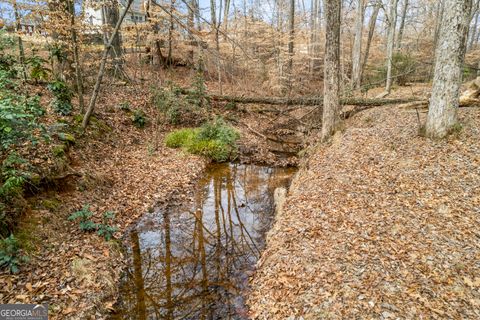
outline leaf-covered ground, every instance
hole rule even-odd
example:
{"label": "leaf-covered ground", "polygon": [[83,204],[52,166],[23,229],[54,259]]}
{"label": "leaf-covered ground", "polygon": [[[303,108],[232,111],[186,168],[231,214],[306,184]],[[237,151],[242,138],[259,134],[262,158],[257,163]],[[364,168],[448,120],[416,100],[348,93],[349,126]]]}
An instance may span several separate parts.
{"label": "leaf-covered ground", "polygon": [[[336,135],[329,146],[321,146],[311,152],[309,160],[294,181],[283,210],[269,234],[267,248],[258,264],[258,270],[252,281],[252,290],[249,301],[253,319],[387,319],[480,319],[480,110],[476,108],[462,108],[459,113],[464,129],[445,141],[431,141],[418,135],[417,111],[393,107],[369,109],[351,119],[345,131]],[[421,121],[424,122],[425,112],[420,112]]]}
{"label": "leaf-covered ground", "polygon": [[[119,243],[106,241],[94,233],[80,232],[78,223],[66,220],[70,214],[88,203],[95,222],[100,222],[104,212],[112,211],[117,215],[113,224],[118,227],[117,238],[142,214],[153,209],[154,205],[176,197],[180,198],[193,189],[195,180],[200,176],[205,164],[205,160],[163,147],[164,129],[157,135],[157,127],[152,124],[156,115],[154,108],[150,105],[148,91],[122,87],[113,89],[99,101],[96,116],[84,137],[77,137],[76,145],[71,149],[65,162],[65,172],[74,172],[79,175],[67,179],[59,185],[51,186],[50,190],[28,199],[32,210],[26,214],[20,223],[18,236],[29,249],[30,262],[22,266],[20,274],[15,275],[0,273],[0,302],[5,303],[49,303],[51,319],[102,319],[107,317],[106,312],[113,308],[124,263]],[[141,109],[145,111],[150,124],[144,130],[133,126],[130,113],[118,107],[129,100],[131,109]]]}

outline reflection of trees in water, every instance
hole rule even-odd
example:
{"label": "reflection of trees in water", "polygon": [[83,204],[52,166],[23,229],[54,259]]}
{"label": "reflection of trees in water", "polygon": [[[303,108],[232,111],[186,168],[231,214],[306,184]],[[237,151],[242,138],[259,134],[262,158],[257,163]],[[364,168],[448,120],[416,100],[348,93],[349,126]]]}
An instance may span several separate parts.
{"label": "reflection of trees in water", "polygon": [[273,193],[276,187],[287,185],[291,171],[252,166],[234,165],[219,165],[213,167],[199,183],[199,188],[195,195],[192,211],[178,207],[153,218],[157,220],[153,225],[133,231],[131,235],[131,250],[133,263],[129,280],[122,293],[124,301],[120,318],[143,319],[150,317],[161,319],[217,319],[220,315],[222,319],[240,319],[244,307],[241,293],[248,281],[245,271],[253,267],[259,256],[263,241],[263,236],[272,218]]}

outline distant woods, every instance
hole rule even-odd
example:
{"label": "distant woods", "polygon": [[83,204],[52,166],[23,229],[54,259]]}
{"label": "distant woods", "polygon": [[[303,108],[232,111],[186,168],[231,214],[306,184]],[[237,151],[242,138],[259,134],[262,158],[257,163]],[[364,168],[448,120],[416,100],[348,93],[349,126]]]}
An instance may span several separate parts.
{"label": "distant woods", "polygon": [[[379,0],[328,1],[324,0],[285,0],[263,1],[231,0],[171,0],[37,1],[7,0],[2,12],[6,31],[17,35],[17,54],[22,68],[24,81],[28,80],[28,57],[34,55],[46,57],[53,77],[67,83],[77,95],[80,114],[87,112],[84,122],[85,127],[103,85],[123,83],[156,82],[160,85],[170,77],[174,68],[184,68],[191,76],[200,70],[208,84],[209,93],[220,95],[293,97],[298,96],[319,96],[332,84],[339,97],[346,98],[357,94],[364,95],[374,87],[385,87],[385,98],[395,86],[415,82],[431,82],[445,51],[435,49],[446,44],[442,35],[450,18],[452,3],[468,7],[463,20],[461,58],[455,68],[460,68],[457,78],[472,79],[476,77],[480,60],[477,50],[480,36],[478,19],[480,0],[463,1]],[[332,27],[328,9],[334,2],[341,12],[339,25]],[[338,30],[340,34],[338,44],[329,34]],[[332,62],[339,74],[331,75]],[[84,99],[90,100],[89,105],[85,105]]]}

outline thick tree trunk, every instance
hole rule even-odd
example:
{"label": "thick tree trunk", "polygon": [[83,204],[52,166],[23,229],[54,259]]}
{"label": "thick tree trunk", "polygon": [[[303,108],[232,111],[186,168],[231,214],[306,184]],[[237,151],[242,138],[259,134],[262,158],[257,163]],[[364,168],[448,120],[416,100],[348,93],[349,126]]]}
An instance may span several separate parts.
{"label": "thick tree trunk", "polygon": [[397,7],[398,0],[390,0],[389,9],[388,21],[389,23],[387,45],[387,69],[386,92],[389,93],[391,92],[391,87],[393,83],[393,65],[394,45],[396,25]]}
{"label": "thick tree trunk", "polygon": [[444,0],[445,9],[442,24],[440,28],[438,44],[436,50],[437,61],[436,62],[430,102],[426,125],[426,136],[433,138],[444,138],[449,132],[457,123],[457,109],[459,105],[459,94],[462,77],[462,66],[464,59],[466,46],[465,41],[468,31],[469,22],[472,0]]}
{"label": "thick tree trunk", "polygon": [[398,51],[401,47],[401,42],[402,44],[404,30],[406,17],[409,3],[409,0],[404,0],[402,10],[402,16],[398,34],[396,46],[396,47]]}
{"label": "thick tree trunk", "polygon": [[428,77],[432,79],[435,66],[437,60],[436,53],[436,48],[437,48],[440,31],[441,26],[442,24],[444,12],[444,0],[439,0],[437,4],[436,11],[436,22],[434,31],[433,44],[433,48],[434,62],[430,71],[430,76]]}
{"label": "thick tree trunk", "polygon": [[339,118],[340,101],[339,97],[340,85],[340,77],[339,73],[340,67],[340,33],[341,11],[342,0],[324,0],[324,7],[326,26],[325,54],[324,61],[324,102],[322,126],[322,141],[328,139],[334,132],[338,126]]}
{"label": "thick tree trunk", "polygon": [[362,75],[361,66],[361,61],[362,35],[363,31],[364,9],[365,7],[364,0],[358,0],[357,4],[355,26],[355,36],[353,49],[352,56],[352,89],[360,89],[361,83],[361,73]]}
{"label": "thick tree trunk", "polygon": [[374,33],[378,15],[380,9],[382,5],[381,1],[377,0],[376,0],[373,9],[369,22],[369,28],[366,47],[365,50],[364,57],[362,62],[361,73],[361,79],[363,79],[363,75],[368,59],[372,41]]}
{"label": "thick tree trunk", "polygon": [[[105,22],[113,31],[119,19],[120,15],[118,5],[113,5],[109,6],[104,6]],[[113,39],[112,46],[110,53],[112,59],[116,59],[118,61],[122,56],[122,46],[120,34],[118,31]],[[109,39],[113,33],[106,31],[105,34],[105,39]]]}
{"label": "thick tree trunk", "polygon": [[95,107],[96,100],[98,96],[100,89],[101,84],[105,71],[106,62],[111,49],[113,44],[115,40],[115,37],[118,33],[122,23],[133,1],[134,0],[128,0],[125,10],[121,16],[118,20],[116,25],[104,50],[101,61],[94,89],[89,104],[88,108],[82,122],[82,127],[84,131],[88,125],[91,116]]}

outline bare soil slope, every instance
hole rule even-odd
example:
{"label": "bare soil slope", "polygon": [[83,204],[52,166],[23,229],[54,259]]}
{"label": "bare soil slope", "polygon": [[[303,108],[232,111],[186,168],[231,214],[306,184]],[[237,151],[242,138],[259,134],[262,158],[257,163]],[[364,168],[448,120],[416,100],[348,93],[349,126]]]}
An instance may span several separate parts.
{"label": "bare soil slope", "polygon": [[[416,111],[393,107],[369,109],[352,118],[343,133],[338,133],[330,146],[320,146],[314,151],[294,182],[281,214],[269,234],[267,248],[258,264],[258,270],[252,281],[253,286],[249,301],[253,319],[283,319],[287,317],[309,319],[434,319],[438,318],[467,319],[480,319],[480,109],[466,108],[459,110],[463,128],[459,133],[445,141],[431,141],[418,135],[418,123]],[[424,111],[420,116],[424,122]]]}

